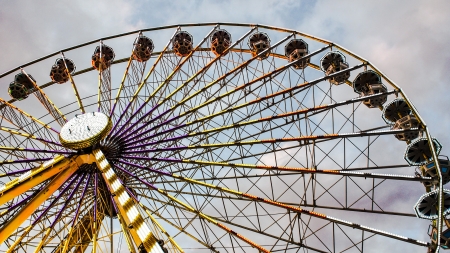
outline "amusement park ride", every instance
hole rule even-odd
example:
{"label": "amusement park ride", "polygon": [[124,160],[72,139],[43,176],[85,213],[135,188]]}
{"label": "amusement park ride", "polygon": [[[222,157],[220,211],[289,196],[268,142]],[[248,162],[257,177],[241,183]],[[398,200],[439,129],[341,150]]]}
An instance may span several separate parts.
{"label": "amusement park ride", "polygon": [[[333,43],[301,32],[261,25],[222,23],[207,23],[151,28],[92,41],[51,54],[0,75],[0,82],[12,99],[0,99],[0,156],[0,252],[160,252],[381,252],[385,249],[408,252],[437,252],[450,247],[450,222],[444,218],[450,211],[450,191],[442,189],[450,180],[450,160],[440,155],[441,145],[430,133],[418,111],[400,88],[368,61]],[[93,50],[90,66],[76,72],[75,58],[85,59],[85,50]],[[195,46],[193,34],[203,36]],[[123,46],[130,37],[135,43]],[[98,83],[95,90],[86,84]],[[122,46],[113,49],[110,43]],[[125,56],[117,60],[116,54]]]}

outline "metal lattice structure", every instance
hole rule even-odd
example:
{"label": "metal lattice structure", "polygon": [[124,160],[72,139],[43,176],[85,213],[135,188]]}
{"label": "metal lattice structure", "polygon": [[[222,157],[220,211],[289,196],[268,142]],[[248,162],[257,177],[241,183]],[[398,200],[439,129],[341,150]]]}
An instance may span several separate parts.
{"label": "metal lattice structure", "polygon": [[[385,252],[389,250],[407,252],[437,252],[447,246],[448,233],[443,233],[444,214],[450,211],[442,184],[448,182],[448,159],[438,158],[441,144],[430,136],[428,128],[411,102],[397,85],[368,61],[331,42],[296,31],[261,25],[223,23],[204,23],[151,28],[103,38],[51,54],[0,75],[2,98],[11,95],[13,100],[0,99],[0,184],[0,252],[345,252]],[[84,122],[80,141],[72,145],[60,141],[60,128],[66,126],[65,135],[70,137],[73,119],[80,114],[99,112],[109,117],[101,133],[89,137],[89,121]],[[431,240],[426,229],[433,227]]]}

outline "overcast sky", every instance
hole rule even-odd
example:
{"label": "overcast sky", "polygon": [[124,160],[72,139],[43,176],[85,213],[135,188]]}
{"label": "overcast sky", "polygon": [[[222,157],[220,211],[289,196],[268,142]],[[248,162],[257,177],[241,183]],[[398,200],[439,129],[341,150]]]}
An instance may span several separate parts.
{"label": "overcast sky", "polygon": [[433,136],[437,137],[443,146],[442,154],[449,155],[450,137],[448,131],[450,124],[448,109],[450,105],[449,94],[450,46],[450,1],[436,0],[421,1],[417,0],[390,1],[386,0],[368,1],[344,1],[326,0],[320,1],[290,0],[282,1],[278,0],[184,1],[175,0],[135,1],[118,0],[98,1],[70,1],[66,0],[54,1],[0,1],[0,74],[19,65],[64,48],[102,37],[144,28],[182,23],[205,22],[228,22],[257,23],[293,29],[332,41],[352,51],[370,61],[401,87],[416,106],[429,127]]}

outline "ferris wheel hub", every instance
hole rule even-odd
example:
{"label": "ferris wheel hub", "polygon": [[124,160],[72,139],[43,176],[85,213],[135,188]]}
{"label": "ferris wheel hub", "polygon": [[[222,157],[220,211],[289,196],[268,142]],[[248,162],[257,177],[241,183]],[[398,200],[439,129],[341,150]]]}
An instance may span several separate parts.
{"label": "ferris wheel hub", "polygon": [[77,115],[72,119],[67,122],[62,128],[59,137],[61,143],[64,147],[76,150],[87,148],[93,146],[99,142],[107,136],[112,127],[112,123],[109,117],[102,113],[98,112],[91,112],[93,113],[88,113]]}

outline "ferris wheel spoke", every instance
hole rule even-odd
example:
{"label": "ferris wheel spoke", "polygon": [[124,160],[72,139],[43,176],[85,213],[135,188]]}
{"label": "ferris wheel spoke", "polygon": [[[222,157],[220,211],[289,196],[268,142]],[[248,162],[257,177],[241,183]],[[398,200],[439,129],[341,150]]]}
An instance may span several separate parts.
{"label": "ferris wheel spoke", "polygon": [[[376,210],[355,208],[351,207],[334,206],[328,205],[310,204],[306,204],[302,202],[298,203],[286,202],[280,201],[276,201],[284,205],[293,206],[297,206],[311,208],[323,209],[332,211],[333,210],[349,211],[353,212],[370,213],[377,214],[392,215],[408,217],[416,217],[415,213],[396,212],[390,211],[381,210],[383,211]],[[200,193],[189,191],[165,190],[170,193],[187,195],[198,196],[206,198],[221,198],[230,200],[243,201],[252,201],[254,200],[244,198],[219,195],[210,194],[206,193]],[[187,181],[180,180],[172,181],[167,180],[165,181],[157,181],[153,184],[159,184],[182,183]],[[147,189],[137,186],[133,186],[132,189]],[[222,179],[217,177],[217,181]],[[215,178],[208,180],[216,180]],[[206,181],[209,179],[201,179]],[[297,175],[296,173],[291,175]]]}
{"label": "ferris wheel spoke", "polygon": [[54,158],[49,158],[48,161],[37,167],[28,171],[24,174],[20,176],[9,182],[0,188],[0,205],[4,204],[8,201],[22,194],[33,187],[41,183],[57,174],[62,170],[64,170],[68,167],[70,167],[71,160],[67,159],[63,156],[57,156]]}
{"label": "ferris wheel spoke", "polygon": [[[286,239],[280,238],[278,234],[276,236],[274,235],[265,233],[260,231],[256,231],[255,229],[251,229],[247,227],[242,227],[244,228],[254,232],[259,232],[257,233],[263,234],[267,236],[270,236],[271,237],[280,239],[280,240],[288,242]],[[301,245],[300,243],[296,242],[289,241],[291,242],[289,243],[295,243],[293,244]],[[239,226],[241,225],[239,224],[237,224],[231,223],[229,224],[233,224]],[[178,194],[180,193],[175,191],[173,191]],[[225,197],[228,199],[229,199],[229,197]],[[168,191],[169,193],[169,190],[165,190]],[[321,252],[320,249],[319,252]],[[308,248],[311,249],[313,248]],[[228,220],[229,222],[229,219]]]}
{"label": "ferris wheel spoke", "polygon": [[[161,101],[155,106],[160,106],[181,90],[191,82],[194,81],[194,86],[208,73],[206,73],[215,63],[221,59],[221,56],[225,55],[229,51],[231,50],[240,43],[251,33],[256,29],[256,26],[246,33],[229,47],[220,55],[214,58],[203,67],[194,74],[192,75],[172,92]],[[157,116],[153,118],[146,124],[143,127],[151,122],[152,122],[170,112],[174,110],[190,99],[182,99],[184,100],[170,107],[170,109],[166,110],[162,113]],[[197,47],[196,49],[200,48],[200,47],[204,42],[203,40]],[[153,94],[147,99],[144,104],[148,103],[147,100],[151,98]],[[127,129],[131,129],[136,123]],[[158,108],[152,108],[152,111]],[[145,114],[149,115],[150,111]],[[204,40],[209,37],[208,35]],[[195,50],[191,53],[194,54]],[[185,76],[188,76],[187,72]],[[133,131],[135,132],[139,130]],[[141,127],[138,128],[141,129]]]}
{"label": "ferris wheel spoke", "polygon": [[[147,138],[152,138],[164,133],[169,132],[188,126],[192,125],[196,123],[200,123],[206,120],[223,114],[229,112],[240,109],[247,106],[252,104],[259,103],[263,100],[268,100],[272,98],[280,96],[284,96],[287,94],[291,94],[297,90],[303,90],[315,85],[323,81],[333,77],[343,72],[352,71],[361,67],[365,65],[363,64],[357,65],[349,69],[343,70],[329,76],[322,77],[312,81],[303,83],[297,85],[275,93],[266,96],[262,98],[258,98],[249,102],[241,104],[241,105],[223,110],[195,120],[187,123],[181,124],[165,131],[152,135]],[[267,82],[266,77],[264,76],[253,80],[230,91],[207,101],[198,106],[194,107],[187,111],[181,113],[177,116],[165,121],[161,124],[157,125],[142,133],[142,134],[146,134],[159,128],[164,125],[197,111],[205,106],[210,104],[216,101],[219,101],[223,98],[256,82],[263,81],[263,83]],[[124,141],[129,141],[132,137],[136,130],[127,134],[121,138]],[[307,56],[310,57],[315,54],[313,53]],[[314,53],[319,53],[321,51],[319,50]],[[149,120],[146,124],[152,123]],[[301,59],[308,57],[306,56]]]}
{"label": "ferris wheel spoke", "polygon": [[[62,252],[67,242],[67,246],[66,250],[69,250],[74,247],[79,247],[83,251],[90,244],[92,236],[93,221],[92,216],[94,200],[92,189],[87,195],[91,195],[83,198],[83,203],[79,202],[75,197],[70,209],[68,210],[66,215],[63,219],[65,223],[58,226],[59,230],[49,239],[49,241],[53,238],[58,237],[57,242],[54,242],[55,252]],[[78,192],[77,196],[80,196],[80,193]],[[80,209],[79,213],[75,212]],[[82,216],[81,219],[77,217]],[[69,231],[66,233],[63,231]],[[80,210],[84,210],[83,212]]]}
{"label": "ferris wheel spoke", "polygon": [[[187,62],[189,62],[192,56],[201,46],[217,28],[217,26],[212,29],[192,51],[185,57],[181,61],[173,70],[167,77],[147,98],[143,103],[127,120],[117,131],[116,135],[113,135],[112,138],[114,138],[117,134],[121,133],[128,124],[130,124],[130,121],[136,117],[136,116],[144,107],[163,87],[167,86],[170,82],[176,75],[181,69],[183,65]],[[182,89],[184,85],[190,82],[186,82],[171,93],[164,99],[153,106],[151,110],[150,110],[134,122],[128,129],[132,128],[149,115],[161,105],[168,99],[174,95],[177,91]]]}
{"label": "ferris wheel spoke", "polygon": [[[46,246],[42,248],[48,248],[52,247],[56,248],[54,252],[61,252],[61,242],[65,242],[64,241],[66,237],[63,236],[66,234],[65,232],[68,228],[70,224],[65,222],[66,221],[71,219],[72,217],[72,213],[70,213],[62,216],[59,221],[58,225],[54,229],[47,238]],[[39,233],[31,238],[35,241],[29,240],[28,244],[32,245],[36,245],[36,239],[37,241],[38,239],[38,235],[41,235],[43,230],[44,232],[47,225],[43,224],[42,225],[42,229],[41,227]],[[88,208],[88,206],[84,204],[83,208]],[[67,213],[71,210],[67,210],[66,214]]]}
{"label": "ferris wheel spoke", "polygon": [[[409,167],[409,165],[397,165],[393,166],[371,166],[362,167],[350,168],[346,165],[345,171],[351,172],[354,171],[370,170],[377,169],[388,169],[402,167]],[[222,161],[226,161],[230,163],[239,160],[254,157],[259,157],[265,154],[269,151],[263,151],[256,153],[250,153],[246,155],[241,154],[239,157],[233,158],[224,159],[224,157],[221,157]],[[185,168],[178,170],[173,169],[169,172],[176,173],[183,173],[205,167],[203,164],[195,164],[197,165],[190,168]],[[299,144],[288,147],[279,147],[276,151],[285,151],[289,149],[300,148],[308,144],[299,142]],[[182,157],[188,159],[196,158],[203,153],[194,154],[187,156]],[[155,169],[161,169],[165,170],[168,165],[161,165],[160,167]],[[322,142],[328,140],[319,140],[312,143],[316,145]],[[254,163],[261,163],[264,165],[266,164],[259,159]],[[181,151],[175,151],[173,155],[177,154]],[[219,148],[214,148],[210,151],[215,151]],[[251,175],[242,175],[245,177],[251,177]],[[137,162],[141,162],[143,160],[136,160]],[[423,179],[424,183],[428,179]],[[340,171],[338,170],[328,170],[331,171]],[[235,177],[240,178],[236,174]],[[282,171],[277,171],[278,174]],[[166,162],[169,164],[171,162]],[[298,173],[297,171],[293,173]],[[271,170],[266,170],[269,171]]]}
{"label": "ferris wheel spoke", "polygon": [[[319,135],[301,136],[281,138],[267,139],[258,140],[240,141],[240,140],[223,143],[218,143],[202,144],[186,146],[176,146],[164,148],[143,149],[139,150],[129,151],[124,151],[123,154],[131,154],[148,153],[152,153],[162,151],[187,150],[188,149],[199,149],[219,147],[227,147],[253,145],[273,143],[290,142],[307,142],[315,140],[337,139],[342,138],[347,138],[369,136],[393,135],[401,133],[415,132],[420,130],[417,128],[410,128],[412,129],[400,130],[370,131],[366,131],[354,133],[345,133],[337,134],[339,133]],[[142,145],[138,145],[131,148],[133,149],[142,148],[148,145],[146,144]],[[125,158],[137,159],[137,157],[131,157],[121,156]]]}
{"label": "ferris wheel spoke", "polygon": [[[244,139],[248,139],[252,137],[257,136],[263,133],[269,132],[277,129],[289,124],[291,122],[287,122],[284,124],[278,124],[274,126],[270,126],[269,128],[264,127],[262,128],[258,128],[258,132],[254,133],[250,133],[248,132],[244,129],[242,129],[242,131],[248,133],[246,134],[250,135],[244,138],[241,137],[242,141]],[[171,141],[175,141],[181,139],[183,139],[189,137],[188,133],[183,135],[179,136],[166,136],[162,138],[161,137],[159,141],[154,141],[146,144],[151,145],[152,145],[165,142],[165,140]],[[321,110],[308,114],[309,117],[328,110]],[[243,118],[235,122],[233,119],[235,125],[245,121],[244,120],[247,118]],[[246,116],[251,117],[259,114],[259,111],[258,111]],[[207,121],[202,123],[208,126],[212,127],[214,126],[210,126],[210,122]],[[165,134],[169,134],[173,131],[159,131]],[[173,128],[173,130],[179,129],[183,129],[182,128],[183,125],[178,126],[180,127]],[[305,115],[304,117],[298,118],[296,119],[299,120],[307,119]],[[188,132],[193,133],[196,129],[194,131],[190,131]],[[159,136],[159,134],[156,134],[155,137]],[[228,138],[232,139],[229,135]],[[225,133],[221,132],[219,132],[223,134]],[[272,112],[275,113],[275,111]],[[218,125],[218,123],[215,124]]]}
{"label": "ferris wheel spoke", "polygon": [[[53,221],[47,229],[43,237],[40,239],[41,241],[35,249],[34,252],[35,253],[39,252],[44,245],[55,225],[56,225],[62,214],[65,209],[70,202],[75,193],[78,191],[78,188],[82,182],[86,175],[86,174],[83,173],[80,178],[80,179],[76,185],[59,211]],[[75,178],[74,181],[76,180]]]}
{"label": "ferris wheel spoke", "polygon": [[[190,109],[190,110],[182,112],[177,116],[170,120],[172,121],[179,118],[194,112],[216,101],[218,101],[226,97],[231,95],[237,91],[244,89],[249,86],[253,84],[261,81],[266,82],[265,79],[269,79],[281,73],[292,64],[288,64],[279,68],[278,68],[273,71],[254,79],[251,81],[235,88],[231,90]],[[174,106],[172,106],[168,111],[172,111],[186,102],[199,95],[200,93],[216,84],[220,83],[228,77],[237,74],[252,61],[258,57],[257,55],[249,60],[243,63],[234,69],[228,72],[212,82],[183,99]],[[285,41],[289,39],[293,35],[290,35],[275,44],[271,47],[260,53],[261,54],[278,46]],[[300,60],[304,59],[309,58],[327,49],[329,47],[325,47],[301,58]],[[134,130],[123,137],[125,139],[137,132],[138,130]],[[144,126],[149,124],[153,122],[151,119],[144,124]],[[165,121],[164,124],[171,122],[169,121]],[[140,127],[139,131],[143,127]]]}
{"label": "ferris wheel spoke", "polygon": [[[196,50],[206,41],[208,37],[206,37],[186,56],[181,59],[177,59],[177,63],[174,67],[172,71],[152,92],[139,107],[136,111],[134,111],[116,132],[111,138],[113,138],[123,130],[127,125],[131,123],[131,120],[135,118],[142,110],[148,103],[150,101],[156,96],[156,94],[168,86],[170,82],[176,75],[181,69],[184,64],[189,61]],[[145,115],[147,115],[158,108],[161,102],[159,102],[152,106],[154,107]],[[152,68],[141,85],[145,83],[150,76],[151,73],[154,68]],[[167,45],[165,49],[172,43],[174,37],[176,33],[175,33]],[[138,87],[138,90],[133,97],[137,96],[140,90]],[[111,132],[114,132],[116,124],[113,128]],[[210,33],[212,33],[216,28],[215,26]],[[147,116],[141,116],[139,120]],[[163,51],[160,56],[161,56],[165,53]],[[155,63],[153,67],[156,67],[156,63]],[[133,127],[136,123],[133,123]],[[127,109],[129,108],[127,105]]]}
{"label": "ferris wheel spoke", "polygon": [[67,121],[64,115],[60,110],[48,97],[36,83],[25,71],[25,70],[21,69],[21,71],[28,79],[32,84],[34,87],[34,91],[33,93],[40,102],[49,113],[60,126],[63,126]]}
{"label": "ferris wheel spoke", "polygon": [[49,146],[48,144],[54,145],[55,146],[62,147],[62,145],[60,143],[45,139],[37,137],[37,136],[28,133],[24,133],[10,128],[4,127],[0,127],[0,131],[3,131],[8,133],[12,135],[22,136],[23,137],[36,140],[41,142],[48,146]]}
{"label": "ferris wheel spoke", "polygon": [[[218,249],[222,248],[226,248],[220,240],[216,240],[215,242],[210,242],[208,241],[212,241],[207,238],[203,239],[204,238],[199,238],[202,236],[197,229],[194,229],[193,233],[188,232],[187,229],[189,226],[191,222],[184,226],[176,224],[176,223],[171,221],[170,218],[166,218],[158,212],[157,211],[153,213],[160,219],[171,226],[172,227],[178,230],[183,234],[187,236],[213,252],[219,253]],[[177,207],[177,209],[185,211],[190,211],[186,208],[177,206],[175,204],[171,203],[167,203],[159,199],[155,199],[148,196],[143,196],[142,194],[138,194],[142,199],[146,199],[148,201],[153,200],[151,201],[161,202],[162,204],[166,204],[173,207]],[[195,215],[195,217],[191,219],[194,220],[199,215]],[[199,235],[197,236],[193,234],[194,232]],[[217,246],[217,244],[220,244],[221,246]],[[175,219],[176,221],[176,218],[172,218],[172,220]],[[216,243],[215,247],[213,244]]]}
{"label": "ferris wheel spoke", "polygon": [[[290,244],[296,245],[300,248],[303,248],[315,251],[316,252],[326,252],[319,249],[308,246],[300,242],[295,241],[291,238],[287,239],[282,237],[278,234],[271,234],[265,231],[258,230],[247,226],[244,226],[229,219],[218,217],[214,217],[212,218],[223,223],[231,225],[235,227],[244,229],[248,231],[256,234],[265,236],[266,238],[270,238]],[[139,194],[140,197],[162,203],[160,204],[171,206],[177,209],[187,211],[189,212],[189,209],[185,207],[177,205],[174,203],[166,202],[158,198],[152,198],[145,194]],[[155,213],[158,217],[168,223],[185,233],[187,227],[181,227],[175,224],[157,212]],[[206,247],[211,247],[214,249],[226,248],[223,244],[221,247],[209,245],[207,244],[205,245],[202,243]],[[221,243],[221,241],[217,239],[217,243]]]}
{"label": "ferris wheel spoke", "polygon": [[198,210],[186,203],[182,201],[171,195],[164,190],[160,189],[149,183],[137,177],[128,171],[127,174],[134,177],[142,183],[144,184],[150,188],[158,192],[162,195],[166,197],[171,201],[185,208],[189,211],[193,213],[197,214],[202,218],[213,224],[226,232],[234,237],[235,237],[243,241],[253,247],[254,247],[263,252],[271,252],[257,244],[227,227],[220,223],[219,223],[207,215]]}
{"label": "ferris wheel spoke", "polygon": [[[125,116],[127,118],[129,117],[130,111],[132,111],[136,105],[138,101],[134,100],[130,102],[128,98],[133,96],[133,94],[140,94],[137,91],[139,84],[141,84],[147,62],[139,62],[135,60],[130,59],[126,70],[120,86],[115,99],[113,106],[110,113],[110,117],[114,123],[120,121],[115,119],[119,117],[121,118]],[[120,115],[116,115],[114,111],[119,111]]]}
{"label": "ferris wheel spoke", "polygon": [[[363,101],[367,99],[374,98],[385,95],[389,95],[395,93],[395,91],[389,91],[389,92],[366,96],[353,99],[341,102],[309,108],[299,110],[261,118],[253,120],[237,122],[233,124],[220,127],[193,132],[192,132],[184,136],[191,137],[234,128],[243,127],[247,125],[257,124],[262,122],[285,118],[286,120],[297,117],[297,121],[300,115],[317,112],[318,111],[323,112],[333,108]],[[167,130],[161,131],[149,136],[130,142],[124,144],[125,150],[138,148],[144,146],[145,144],[134,146],[131,145],[143,142],[164,134],[169,133],[184,127],[198,123],[204,123],[202,122],[225,113],[229,113],[235,110],[241,109],[243,107],[253,103],[265,100],[265,98],[259,98],[261,99],[254,100],[243,105],[233,107],[226,110],[185,123]],[[152,127],[152,128],[141,133],[144,136],[158,127]]]}
{"label": "ferris wheel spoke", "polygon": [[[305,205],[307,204],[302,202],[299,204],[302,206],[309,207],[313,207],[324,208],[332,210],[338,210],[353,211],[369,213],[377,213],[382,214],[382,213],[391,215],[412,216],[416,216],[413,214],[398,213],[397,211],[393,212],[385,211],[380,207],[381,211],[371,210],[370,205],[369,207],[364,209],[365,210],[352,208],[353,204],[347,204],[347,202],[345,202],[345,206],[344,208],[344,204],[338,204],[340,203],[337,199],[338,206],[328,206],[329,202],[324,202],[321,206],[318,201],[321,197],[322,196],[317,194],[314,198],[314,204]],[[151,179],[153,183],[166,185],[166,183],[169,188],[173,185],[177,185],[180,181],[161,181],[163,180],[154,181],[154,179]],[[214,177],[210,178],[205,178],[198,179],[202,181],[219,180],[220,183],[223,179]],[[365,194],[362,194],[360,198],[366,196],[373,201],[374,196],[373,195],[370,197],[367,192],[362,189],[360,190]],[[197,194],[191,193],[185,193],[188,194],[203,196],[206,196],[202,194],[205,191],[198,191],[201,193]],[[248,184],[255,184],[259,181],[252,180],[248,180]],[[229,182],[233,182],[236,178],[237,177],[228,177]],[[263,177],[265,175],[257,175],[259,176],[254,175],[255,179]],[[319,178],[315,179],[316,183],[318,184],[322,181]],[[267,176],[276,177],[280,177],[283,175],[269,175]],[[383,180],[378,183],[373,187],[378,187],[379,184],[385,180]],[[279,180],[280,183],[284,181],[281,177]],[[244,176],[241,178],[247,178],[252,176]],[[364,180],[361,185],[365,185],[365,177]],[[354,182],[356,186],[360,187],[358,183]],[[344,190],[345,193],[350,192],[350,190]],[[285,177],[286,178],[296,175],[291,173],[291,176]],[[166,175],[170,175],[170,173],[163,173]],[[141,178],[145,178],[145,176],[140,175]],[[218,198],[224,197],[222,196],[215,196]],[[243,185],[247,188],[247,183]],[[324,193],[328,190],[324,188]],[[154,170],[148,170],[146,171],[150,171],[155,172]],[[298,205],[298,203],[294,203],[296,204],[290,204],[293,205]],[[290,203],[282,202],[284,204],[288,204]],[[348,187],[346,183],[345,188],[347,188]],[[298,199],[302,199],[301,195]],[[329,193],[329,194],[334,195],[333,193]],[[374,204],[377,205],[376,201]],[[244,179],[240,180],[242,182],[243,180]],[[320,189],[320,186],[317,188]],[[343,177],[339,177],[340,179]],[[352,180],[350,176],[350,180]],[[290,186],[286,186],[289,187],[290,189]],[[261,188],[260,191],[262,192]],[[144,168],[146,167],[141,167]],[[274,198],[273,196],[272,199]]]}
{"label": "ferris wheel spoke", "polygon": [[[327,221],[331,224],[342,225],[350,228],[368,232],[382,236],[422,246],[427,246],[427,243],[387,232],[373,228],[350,222],[331,217],[324,214],[313,211],[306,210],[302,208],[294,206],[290,206],[274,201],[270,200],[266,200],[249,194],[246,194],[256,199],[252,202],[262,203],[270,205],[278,205],[295,213],[304,214],[309,216]],[[261,233],[261,231],[249,228],[250,227],[239,224],[237,224],[231,221],[233,217],[226,217],[222,218],[215,218],[216,220],[249,230],[254,232]],[[154,201],[161,202],[167,205],[174,205],[163,201],[159,199],[151,199]],[[147,194],[142,194],[141,197],[149,198]],[[263,232],[264,235],[269,236],[275,236],[275,235],[267,234]],[[277,234],[275,238],[279,238],[280,234]],[[181,206],[176,208],[182,208]],[[241,201],[243,199],[238,199]],[[223,189],[223,187],[220,188]]]}
{"label": "ferris wheel spoke", "polygon": [[[358,177],[373,178],[377,178],[398,180],[415,181],[424,182],[432,180],[428,177],[419,177],[404,175],[392,175],[388,174],[368,173],[352,171],[338,170],[323,170],[307,168],[276,166],[257,165],[249,164],[240,164],[228,162],[216,162],[197,160],[167,158],[145,157],[132,157],[124,156],[120,159],[144,160],[149,161],[160,161],[174,163],[196,164],[198,165],[209,166],[230,167],[252,169],[259,169],[271,171],[294,171],[299,173],[308,174],[326,174],[340,176]],[[167,175],[171,173],[161,171],[130,163],[118,160],[119,162],[137,167],[143,169],[149,170],[150,171]]]}
{"label": "ferris wheel spoke", "polygon": [[[209,188],[217,190],[218,192],[222,192],[234,195],[242,199],[246,199],[250,201],[262,202],[279,207],[286,209],[290,211],[294,211],[298,210],[296,206],[299,204],[291,204],[287,203],[260,197],[238,191],[217,185],[210,184],[205,182],[203,182],[209,179],[202,179],[202,181],[197,180],[183,176],[172,173],[165,172],[158,170],[135,164],[129,163],[130,162],[119,161],[120,163],[144,170],[150,172],[159,174],[164,176],[168,176],[179,180],[179,182],[185,182],[198,185]],[[230,198],[230,196],[216,195],[212,195],[201,193],[186,192],[186,194],[199,195],[204,197],[221,198]],[[381,212],[373,212],[376,213],[395,214],[398,215],[415,216],[412,214],[404,214],[397,212],[386,212],[380,207]],[[123,171],[125,173],[137,179],[140,178],[145,178],[134,175],[127,170],[116,165],[116,167]],[[365,196],[367,196],[378,206],[370,196],[368,196],[367,192],[360,188],[364,193],[360,199]],[[348,208],[352,209],[353,204],[350,205],[342,206],[342,208],[348,210]],[[370,212],[372,210],[363,210],[353,209],[352,211],[366,212]],[[335,207],[327,206],[322,206],[319,208],[339,209]],[[368,173],[367,177],[370,178],[370,177],[375,178],[374,175]],[[383,178],[390,175],[383,175],[379,174],[375,176],[379,176]],[[315,204],[308,206],[312,207],[320,207]],[[396,178],[391,177],[391,179],[401,179],[397,176]],[[373,187],[376,187],[384,181],[382,181]],[[210,180],[221,180],[216,178],[215,178]],[[317,196],[316,199],[317,200],[322,196]],[[415,177],[408,177],[409,179],[413,179]],[[360,187],[355,181],[354,184]],[[327,192],[326,188],[321,185],[319,186],[323,187]],[[300,206],[307,206],[301,203]],[[316,180],[319,185],[321,183]],[[354,204],[355,203],[359,200],[355,200]],[[364,175],[361,172],[360,175]],[[429,177],[428,180],[432,180]],[[169,192],[171,190],[165,190]],[[175,193],[179,192],[174,191]]]}
{"label": "ferris wheel spoke", "polygon": [[[34,198],[29,202],[12,218],[5,224],[0,228],[0,242],[2,243],[6,240],[8,235],[15,231],[42,203],[64,184],[67,180],[71,178],[75,170],[67,169],[58,174],[49,184],[45,186],[43,190]],[[24,231],[21,236],[19,236],[9,248],[7,252],[12,252],[15,248],[24,238],[31,230],[59,199],[70,187],[74,182],[78,179],[79,175],[72,178],[65,188],[62,189],[58,195],[39,215]]]}
{"label": "ferris wheel spoke", "polygon": [[[253,137],[255,137],[261,134],[262,133],[273,131],[285,125],[283,124],[279,125],[277,125],[266,128],[258,129],[258,132],[254,133],[247,133],[250,135],[244,138],[245,139],[249,139]],[[166,136],[161,139],[161,141],[157,141],[150,143],[148,143],[149,145],[154,144],[163,143],[165,139],[170,141],[179,139],[181,138],[179,137]],[[264,155],[265,153],[263,152],[261,153],[254,154],[256,153],[254,153],[247,156],[245,155],[241,155],[242,159],[256,156],[257,155]],[[300,143],[299,145],[293,146],[290,148],[295,148],[300,147],[307,144],[306,141],[304,144]],[[183,157],[187,159],[192,158],[197,156],[195,155],[189,155],[191,156]],[[201,140],[199,140],[193,143],[192,144],[192,145],[197,144],[201,142]],[[181,151],[179,150],[173,152],[174,155],[179,153]],[[211,148],[210,152],[211,151],[215,151],[219,148]],[[280,146],[279,150],[284,150],[287,148],[281,148]],[[204,153],[203,151],[196,155],[200,155]],[[233,159],[227,159],[227,161],[233,161]],[[231,136],[228,136],[229,139],[232,140]],[[315,114],[313,112],[310,116]],[[182,138],[186,137],[184,136],[180,137]],[[218,138],[214,138],[215,141]],[[317,143],[321,141],[315,141]],[[160,155],[158,151],[157,155]],[[204,151],[207,152],[207,150]]]}
{"label": "ferris wheel spoke", "polygon": [[68,66],[67,67],[66,59],[63,52],[61,52],[61,54],[63,61],[65,70],[71,83],[74,93],[75,97],[76,97],[79,108],[81,113],[84,114],[85,112],[85,110],[76,85]]}
{"label": "ferris wheel spoke", "polygon": [[[48,153],[53,154],[75,154],[65,149],[56,149],[48,144],[51,142],[39,142],[32,138],[33,136],[29,136],[25,137],[26,134],[20,135],[12,134],[8,134],[4,135],[0,133],[0,159],[7,160],[14,160],[18,159],[20,160],[27,159],[31,156],[35,159],[46,159]],[[8,168],[8,166],[2,166],[0,169],[6,173],[13,172],[13,168]],[[61,146],[60,144],[57,145]]]}
{"label": "ferris wheel spoke", "polygon": [[[72,227],[71,233],[67,235],[71,237],[66,239],[59,245],[64,245],[65,248],[55,251],[57,252],[69,252],[73,247],[75,252],[84,252],[92,241],[94,234],[98,234],[98,230],[94,230],[94,221],[92,217],[93,210],[91,205],[88,209],[89,211],[84,214],[81,219],[78,220],[74,227]],[[93,199],[91,204],[94,205],[95,200]],[[101,221],[99,220],[96,222],[100,223]]]}
{"label": "ferris wheel spoke", "polygon": [[[58,142],[54,133],[58,133],[57,131],[40,121],[4,100],[0,99],[0,103],[4,103],[0,107],[0,117],[7,121],[19,129],[19,131],[8,127],[2,127],[0,131],[9,133],[11,138],[5,138],[5,141],[10,140],[10,145],[17,146],[24,144],[28,144],[33,147],[33,146],[37,147],[39,143],[34,143],[35,140],[43,144],[53,150],[61,150],[62,148]],[[24,154],[20,154],[23,152],[15,151],[17,152],[9,152],[9,154],[17,157],[18,158],[25,158]],[[49,160],[46,158],[41,156],[40,153],[35,153],[35,158],[41,158],[41,160]],[[23,139],[19,136],[22,136],[26,139]],[[20,130],[24,131],[26,132],[21,132]],[[24,162],[23,160],[18,162]]]}
{"label": "ferris wheel spoke", "polygon": [[[153,186],[147,182],[140,180],[140,181],[150,188],[154,189],[154,186]],[[168,196],[172,198],[169,199],[171,200],[175,199],[176,201],[176,198],[172,196]],[[129,175],[135,177],[134,175],[130,173]],[[187,206],[182,206],[183,208]],[[221,243],[220,241],[217,242]],[[202,215],[200,214],[199,214],[200,216]],[[128,173],[130,172],[125,172]],[[160,191],[159,189],[158,191]],[[181,203],[183,203],[182,201]]]}
{"label": "ferris wheel spoke", "polygon": [[[133,61],[133,56],[131,55],[129,59],[121,82],[112,106],[109,116],[111,119],[114,115],[114,112],[120,98],[120,96],[123,90],[125,90],[125,81],[127,80],[130,82],[129,80],[134,78],[126,78],[129,76],[129,72],[130,66],[135,64],[137,65],[136,61]],[[145,62],[138,67],[134,67],[142,71],[145,69],[146,62]],[[132,84],[127,86],[132,88],[134,87],[134,83],[130,83]]]}
{"label": "ferris wheel spoke", "polygon": [[0,150],[11,151],[20,151],[38,153],[46,153],[59,154],[63,154],[72,155],[76,154],[76,152],[66,151],[51,150],[41,149],[34,149],[26,148],[12,147],[0,146]]}
{"label": "ferris wheel spoke", "polygon": [[[220,253],[212,245],[205,242],[199,238],[192,234],[188,232],[182,227],[172,222],[161,215],[157,212],[153,212],[153,214],[163,221],[171,226],[176,229],[180,231],[180,233],[182,233],[186,235],[195,241],[199,243],[205,247],[216,253]],[[151,212],[151,209],[144,205],[142,205],[145,211],[146,210],[147,212]],[[138,194],[136,195],[143,197],[142,195]]]}
{"label": "ferris wheel spoke", "polygon": [[111,134],[115,132],[118,125],[122,120],[125,115],[125,112],[128,112],[131,108],[138,96],[143,87],[146,85],[147,81],[149,78],[154,72],[157,66],[163,59],[168,48],[177,32],[177,30],[171,37],[170,39],[164,48],[160,53],[158,57],[145,77],[139,85],[133,96],[132,96],[127,105],[123,111],[118,117],[118,118],[115,122],[111,130]]}

